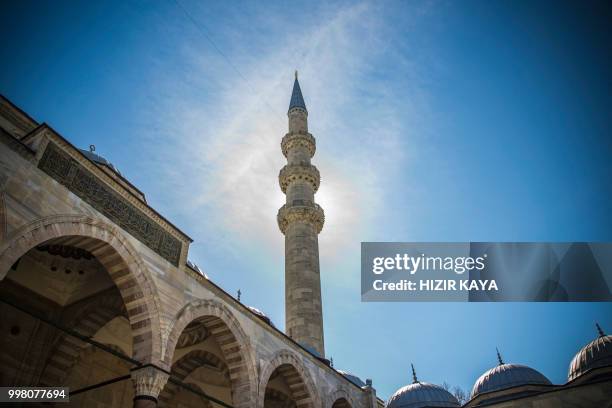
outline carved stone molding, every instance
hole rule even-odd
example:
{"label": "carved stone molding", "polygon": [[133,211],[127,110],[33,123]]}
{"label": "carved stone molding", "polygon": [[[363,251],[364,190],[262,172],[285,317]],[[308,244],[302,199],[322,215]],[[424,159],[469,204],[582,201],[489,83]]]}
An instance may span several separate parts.
{"label": "carved stone molding", "polygon": [[316,145],[315,138],[309,133],[300,133],[292,132],[294,133],[289,133],[284,136],[281,143],[282,152],[286,158],[290,149],[300,146],[306,147],[309,151],[311,157],[314,156],[316,149]]}
{"label": "carved stone molding", "polygon": [[131,372],[131,377],[134,387],[134,396],[149,396],[157,399],[169,378],[170,375],[153,366],[147,366],[145,367],[136,369]]}
{"label": "carved stone molding", "polygon": [[148,217],[140,210],[97,178],[53,143],[49,143],[39,163],[39,168],[111,220],[172,264],[178,266],[182,246],[180,241]]}
{"label": "carved stone molding", "polygon": [[320,174],[317,168],[312,165],[285,165],[281,170],[279,174],[279,182],[282,192],[285,193],[290,183],[299,180],[303,180],[311,184],[314,192],[318,190],[320,183]]}
{"label": "carved stone molding", "polygon": [[278,212],[277,219],[280,230],[284,234],[289,225],[294,222],[304,222],[312,224],[318,233],[320,233],[324,224],[325,218],[323,209],[318,204],[312,203],[312,205],[301,205],[295,206],[293,205],[289,206],[286,204],[281,207]]}
{"label": "carved stone molding", "polygon": [[2,98],[0,101],[0,115],[7,119],[15,128],[15,133],[21,136],[29,132],[37,126],[34,121],[28,118],[22,113],[21,113],[16,109],[8,102]]}

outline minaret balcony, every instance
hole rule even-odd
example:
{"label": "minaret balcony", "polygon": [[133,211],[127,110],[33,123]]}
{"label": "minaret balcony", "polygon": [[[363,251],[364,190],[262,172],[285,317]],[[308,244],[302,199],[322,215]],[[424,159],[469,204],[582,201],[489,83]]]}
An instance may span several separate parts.
{"label": "minaret balcony", "polygon": [[282,192],[285,193],[288,187],[292,182],[303,181],[311,184],[314,193],[318,190],[320,183],[320,174],[317,168],[313,165],[286,165],[280,170],[279,177],[279,182]]}
{"label": "minaret balcony", "polygon": [[305,147],[309,151],[311,159],[314,155],[316,150],[316,144],[315,139],[311,134],[306,132],[302,133],[295,132],[291,132],[286,134],[281,141],[281,145],[282,151],[285,157],[288,157],[288,152],[292,149],[298,147]]}
{"label": "minaret balcony", "polygon": [[280,230],[284,234],[290,224],[296,222],[303,222],[308,223],[314,226],[317,234],[321,232],[324,224],[325,218],[323,209],[317,203],[304,203],[304,205],[290,205],[286,204],[281,207],[278,212],[277,219]]}

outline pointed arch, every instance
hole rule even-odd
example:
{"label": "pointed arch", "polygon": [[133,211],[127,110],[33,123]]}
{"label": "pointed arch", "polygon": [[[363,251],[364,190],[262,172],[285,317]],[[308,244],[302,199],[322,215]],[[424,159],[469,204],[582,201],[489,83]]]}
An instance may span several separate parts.
{"label": "pointed arch", "polygon": [[295,353],[286,349],[276,353],[264,367],[261,373],[259,385],[259,395],[257,407],[262,408],[264,407],[266,389],[271,376],[278,369],[283,376],[291,389],[293,394],[292,396],[298,407],[316,408],[321,407],[321,402],[311,377],[303,365],[301,358]]}
{"label": "pointed arch", "polygon": [[106,269],[121,295],[131,326],[133,338],[133,358],[145,363],[157,363],[161,357],[161,338],[159,309],[157,291],[148,274],[147,268],[135,249],[123,235],[120,229],[99,219],[80,215],[56,215],[42,218],[29,223],[14,231],[0,246],[0,280],[4,279],[12,265],[31,249],[45,242],[56,239],[69,239],[76,242],[78,246],[91,252]]}
{"label": "pointed arch", "polygon": [[356,406],[353,400],[347,391],[343,389],[339,389],[329,396],[327,407],[332,408],[351,408]]}
{"label": "pointed arch", "polygon": [[198,300],[188,304],[179,312],[171,329],[165,349],[165,354],[162,362],[165,367],[170,367],[178,339],[187,326],[195,320],[201,320],[212,334],[221,349],[229,370],[232,395],[232,402],[235,407],[252,407],[252,401],[256,399],[256,380],[255,361],[249,339],[231,310],[226,305],[216,300],[208,299],[206,300]]}
{"label": "pointed arch", "polygon": [[[230,382],[230,376],[228,367],[225,362],[214,354],[207,351],[197,349],[189,352],[177,360],[172,366],[171,375],[182,382],[194,371],[203,365],[210,365],[219,369],[223,377],[227,379],[228,383]],[[179,390],[180,386],[168,381],[159,396],[159,406],[163,408],[170,405],[173,397]]]}

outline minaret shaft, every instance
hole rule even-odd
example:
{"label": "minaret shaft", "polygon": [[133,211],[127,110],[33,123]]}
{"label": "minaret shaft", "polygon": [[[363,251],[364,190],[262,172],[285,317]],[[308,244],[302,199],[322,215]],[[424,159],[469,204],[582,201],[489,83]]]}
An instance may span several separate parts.
{"label": "minaret shaft", "polygon": [[290,224],[285,233],[285,286],[286,330],[288,335],[300,344],[314,348],[320,355],[324,357],[324,346],[322,312],[320,277],[318,245],[318,234],[314,227],[308,223],[300,222],[295,222]]}
{"label": "minaret shaft", "polygon": [[315,139],[308,133],[306,109],[296,77],[289,113],[289,132],[285,136],[281,144],[283,152],[287,159],[287,164],[279,173],[279,180],[282,191],[286,194],[286,204],[279,210],[278,217],[279,227],[285,235],[285,295],[286,333],[297,342],[308,348],[312,348],[323,357],[324,353],[324,342],[319,261],[318,237],[324,222],[323,210],[314,201],[314,196],[319,186],[320,178],[318,170],[312,165],[310,161],[315,152]]}

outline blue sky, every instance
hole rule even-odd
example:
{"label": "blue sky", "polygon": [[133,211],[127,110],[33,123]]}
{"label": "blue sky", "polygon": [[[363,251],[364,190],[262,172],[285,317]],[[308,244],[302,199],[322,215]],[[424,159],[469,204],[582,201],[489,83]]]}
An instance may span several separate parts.
{"label": "blue sky", "polygon": [[278,326],[283,327],[283,238],[276,225],[276,212],[284,200],[276,181],[284,162],[278,143],[286,131],[286,114],[294,69],[298,69],[318,152],[312,161],[323,174],[317,199],[326,210],[326,224],[320,238],[326,349],[337,367],[371,379],[383,399],[410,380],[409,363],[413,362],[421,379],[438,384],[444,381],[469,389],[480,374],[495,364],[496,345],[507,361],[532,365],[557,383],[564,383],[570,359],[579,348],[595,337],[594,321],[612,332],[611,304],[465,304],[360,304],[359,277],[360,241],[608,241],[612,239],[612,86],[609,74],[612,70],[610,10],[601,3],[447,1],[379,2],[194,2],[182,0],[181,4],[198,24],[199,29],[175,2],[15,2],[1,5],[0,92],[40,121],[47,122],[80,148],[92,144],[146,194],[150,204],[195,239],[189,255],[217,283],[231,293],[241,288],[244,302],[267,312]]}

